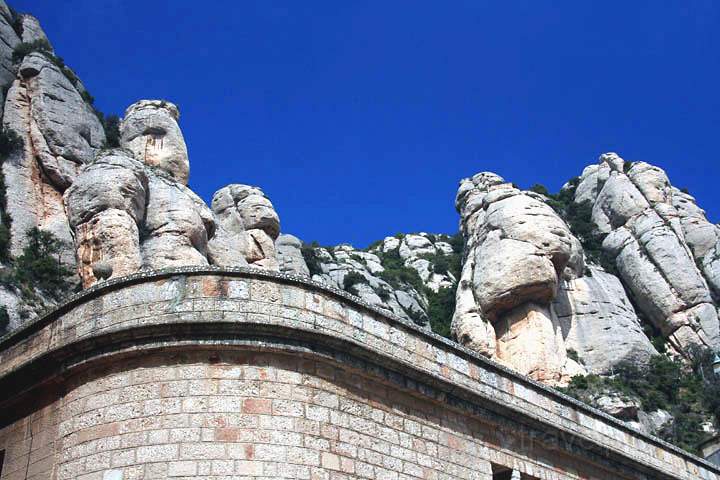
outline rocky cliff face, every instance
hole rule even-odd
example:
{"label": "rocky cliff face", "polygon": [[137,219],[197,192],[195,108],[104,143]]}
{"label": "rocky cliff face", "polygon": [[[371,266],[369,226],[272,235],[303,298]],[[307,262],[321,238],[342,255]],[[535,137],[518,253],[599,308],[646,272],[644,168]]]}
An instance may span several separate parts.
{"label": "rocky cliff face", "polygon": [[103,115],[93,108],[91,98],[78,78],[55,54],[36,18],[17,14],[0,1],[0,79],[6,92],[2,115],[2,173],[4,178],[3,229],[7,229],[10,243],[0,284],[0,300],[4,305],[0,318],[3,329],[13,329],[59,299],[41,288],[42,271],[19,272],[20,260],[35,257],[52,265],[58,259],[56,282],[70,289],[79,282],[85,289],[100,280],[126,275],[142,270],[184,265],[250,266],[278,270],[274,243],[281,225],[272,204],[259,188],[238,184],[229,185],[215,193],[210,207],[186,186],[191,168],[179,121],[179,108],[164,100],[141,100],[128,107],[114,136],[120,140],[117,148],[108,148]]}
{"label": "rocky cliff face", "polygon": [[418,233],[389,236],[363,250],[347,245],[324,247],[281,233],[279,215],[261,188],[234,183],[217,190],[208,205],[187,187],[191,163],[181,129],[179,107],[165,100],[140,100],[127,108],[116,131],[92,105],[91,98],[74,72],[59,59],[35,17],[16,14],[0,0],[0,83],[3,87],[1,152],[5,191],[2,207],[2,228],[8,230],[9,247],[2,257],[6,274],[0,278],[0,299],[9,314],[9,329],[15,327],[58,299],[16,270],[20,262],[30,260],[40,246],[59,260],[57,272],[70,267],[69,284],[85,288],[103,280],[144,270],[184,265],[250,266],[296,274],[352,292],[367,302],[455,340],[476,351],[546,383],[563,385],[576,374],[610,375],[624,364],[644,365],[664,347],[671,356],[688,359],[695,348],[720,349],[718,305],[720,298],[720,227],[709,222],[692,197],[672,186],[662,169],[642,162],[628,163],[615,154],[604,154],[554,196],[541,189],[523,190],[487,171],[462,180],[455,200],[461,223],[459,235]]}
{"label": "rocky cliff face", "polygon": [[187,186],[191,163],[181,129],[179,107],[165,100],[141,100],[128,107],[119,123],[110,121],[93,107],[92,98],[74,72],[56,55],[38,21],[33,16],[17,14],[0,0],[0,161],[0,334],[16,328],[76,289],[143,270],[189,265],[246,266],[295,274],[348,291],[368,303],[455,341],[542,382],[562,387],[575,378],[567,391],[652,434],[665,430],[671,441],[683,425],[694,425],[691,435],[675,442],[683,446],[699,431],[714,431],[708,420],[717,405],[712,388],[712,354],[720,349],[720,226],[710,223],[691,195],[672,186],[664,170],[644,162],[628,163],[614,153],[606,153],[554,195],[539,187],[523,190],[488,171],[461,180],[455,203],[460,219],[460,232],[454,235],[421,233],[391,235],[362,250],[346,244],[324,247],[281,232],[279,216],[267,195],[258,187],[233,183],[217,190],[208,205]]}
{"label": "rocky cliff face", "polygon": [[600,163],[584,169],[575,197],[575,202],[586,202],[592,206],[591,218],[598,235],[603,236],[602,249],[610,258],[639,308],[646,317],[665,336],[674,354],[683,355],[692,347],[718,348],[719,328],[716,302],[718,270],[718,227],[709,223],[690,195],[681,192],[672,186],[663,170],[643,162],[628,163],[614,153],[600,156]]}
{"label": "rocky cliff face", "polygon": [[277,244],[283,271],[306,275],[313,279],[347,291],[356,295],[368,303],[428,328],[433,322],[431,309],[445,291],[455,288],[457,273],[453,273],[453,264],[459,262],[458,248],[451,245],[452,237],[445,235],[434,235],[421,233],[387,237],[364,250],[357,249],[349,245],[326,247],[300,244],[285,237]]}

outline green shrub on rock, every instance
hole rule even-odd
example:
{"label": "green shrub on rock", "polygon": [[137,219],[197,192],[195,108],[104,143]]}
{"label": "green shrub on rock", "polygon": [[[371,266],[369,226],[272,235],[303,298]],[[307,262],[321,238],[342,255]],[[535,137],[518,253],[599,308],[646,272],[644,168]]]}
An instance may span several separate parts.
{"label": "green shrub on rock", "polygon": [[27,232],[27,245],[24,249],[22,254],[16,258],[13,273],[14,280],[25,296],[32,298],[36,289],[54,299],[58,300],[67,295],[71,288],[68,278],[74,273],[64,265],[59,258],[62,244],[52,233],[33,228]]}
{"label": "green shrub on rock", "polygon": [[368,284],[367,279],[361,274],[355,271],[351,271],[346,274],[343,279],[343,289],[356,295],[357,291],[355,286],[358,284]]}
{"label": "green shrub on rock", "polygon": [[[13,50],[12,57],[13,62],[19,62],[27,55],[33,52],[39,52],[44,54],[49,57],[55,57],[52,53],[52,48],[48,41],[44,39],[39,39],[32,42],[24,42],[17,45]],[[64,61],[62,64],[64,68]]]}
{"label": "green shrub on rock", "polygon": [[320,260],[317,255],[315,249],[320,248],[320,246],[317,241],[314,241],[309,244],[305,243],[304,242],[301,248],[301,254],[302,254],[309,271],[311,277],[315,275],[320,275],[323,273]]}
{"label": "green shrub on rock", "polygon": [[573,377],[568,387],[559,390],[577,399],[587,402],[591,401],[593,395],[602,392],[615,392],[640,399],[642,410],[650,412],[660,409],[668,411],[673,417],[672,421],[665,425],[658,433],[661,438],[677,446],[693,453],[698,453],[697,446],[709,437],[702,424],[711,420],[716,426],[720,424],[720,378],[713,373],[712,365],[714,356],[711,351],[698,351],[690,352],[691,358],[689,364],[660,355],[654,356],[646,366],[628,365],[619,366],[612,376],[606,377],[595,375],[579,376]]}

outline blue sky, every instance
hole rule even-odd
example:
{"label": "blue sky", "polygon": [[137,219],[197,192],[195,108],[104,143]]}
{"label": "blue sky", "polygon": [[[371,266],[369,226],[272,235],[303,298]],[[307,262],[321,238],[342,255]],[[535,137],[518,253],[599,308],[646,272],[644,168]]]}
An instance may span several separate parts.
{"label": "blue sky", "polygon": [[452,204],[459,179],[488,169],[523,187],[543,182],[552,192],[606,151],[617,151],[627,160],[645,160],[665,168],[675,186],[688,188],[715,223],[720,219],[718,143],[720,122],[720,1],[685,1],[349,1],[23,0],[9,1],[18,10],[38,15],[59,55],[76,70],[105,113],[118,113],[139,98],[166,98],[178,104],[191,162],[190,186],[208,201],[215,190],[231,182],[262,186],[280,214],[283,231],[325,244],[348,242],[361,247],[392,233],[417,231],[455,232],[459,220]]}

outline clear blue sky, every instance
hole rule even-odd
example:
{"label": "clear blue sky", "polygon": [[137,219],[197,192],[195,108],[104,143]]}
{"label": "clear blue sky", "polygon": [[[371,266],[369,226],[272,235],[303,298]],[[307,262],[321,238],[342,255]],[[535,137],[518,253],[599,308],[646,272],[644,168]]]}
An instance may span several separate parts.
{"label": "clear blue sky", "polygon": [[16,9],[38,15],[59,55],[78,72],[105,113],[118,113],[139,98],[166,98],[178,104],[191,161],[190,185],[207,201],[218,188],[232,182],[261,185],[280,214],[283,231],[326,244],[349,242],[361,247],[386,235],[410,231],[455,232],[458,219],[452,203],[459,179],[484,170],[494,171],[525,188],[538,181],[555,190],[606,151],[617,151],[628,160],[645,160],[665,168],[675,186],[689,188],[714,221],[720,220],[718,143],[720,122],[720,1],[480,1],[354,1],[18,0],[10,2]]}

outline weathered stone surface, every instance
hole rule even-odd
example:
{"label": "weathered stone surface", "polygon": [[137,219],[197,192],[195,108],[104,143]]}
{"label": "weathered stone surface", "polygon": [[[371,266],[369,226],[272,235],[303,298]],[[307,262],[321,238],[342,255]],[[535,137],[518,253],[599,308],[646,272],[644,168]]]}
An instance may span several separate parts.
{"label": "weathered stone surface", "polygon": [[591,404],[613,417],[625,420],[632,420],[637,418],[641,405],[639,400],[625,396],[612,392],[604,392],[592,400]]}
{"label": "weathered stone surface", "polygon": [[[601,155],[599,166],[585,168],[576,192],[575,202],[593,201],[592,220],[600,234],[606,234],[602,247],[613,260],[622,279],[640,309],[667,338],[675,353],[683,355],[693,346],[720,348],[720,339],[717,307],[713,300],[713,291],[717,276],[711,253],[717,249],[718,228],[708,222],[691,197],[673,188],[663,170],[643,162],[628,164],[615,153]],[[608,171],[607,180],[598,181],[599,171]]]}
{"label": "weathered stone surface", "polygon": [[87,221],[95,215],[106,209],[116,209],[126,211],[136,223],[144,222],[148,188],[147,176],[143,164],[133,158],[129,152],[119,149],[103,151],[94,161],[84,167],[64,196],[67,204],[68,219],[71,225],[78,225]]}
{"label": "weathered stone surface", "polygon": [[259,188],[240,184],[231,184],[217,191],[213,196],[211,205],[218,227],[209,244],[209,255],[213,264],[229,266],[250,264],[262,268],[277,270],[279,267],[275,250],[274,240],[278,237],[280,225],[279,218],[271,202]]}
{"label": "weathered stone surface", "polygon": [[120,140],[121,146],[130,150],[138,160],[148,165],[156,167],[165,172],[181,184],[186,185],[189,177],[189,160],[184,139],[177,122],[179,118],[179,111],[176,105],[163,100],[141,100],[127,108],[120,126]]}
{"label": "weathered stone surface", "polygon": [[207,265],[207,249],[208,237],[214,234],[213,214],[196,195],[183,184],[165,176],[154,172],[148,172],[149,196],[146,209],[146,219],[144,229],[141,235],[141,249],[144,266],[154,269],[185,265]]}
{"label": "weathered stone surface", "polygon": [[310,275],[309,270],[301,252],[302,242],[295,236],[287,234],[281,234],[275,242],[275,248],[277,255],[279,266],[279,272],[286,273],[308,276]]}
{"label": "weathered stone surface", "polygon": [[[322,273],[313,275],[313,279],[333,287],[346,290],[356,295],[369,304],[388,311],[423,326],[427,326],[427,301],[423,295],[410,285],[404,285],[400,288],[396,288],[380,276],[385,269],[379,256],[375,253],[358,250],[349,245],[340,245],[332,248],[315,248],[314,253]],[[346,283],[347,275],[360,276],[361,280],[351,285]],[[393,250],[397,250],[400,245],[399,239]],[[385,242],[377,246],[381,251]]]}
{"label": "weathered stone surface", "polygon": [[520,191],[493,173],[484,172],[462,181],[457,195],[456,206],[461,216],[461,224],[466,246],[466,259],[456,298],[456,309],[453,321],[453,332],[459,341],[484,354],[489,355],[541,381],[555,383],[566,381],[570,373],[584,370],[567,357],[560,323],[550,308],[561,277],[569,265],[571,276],[582,270],[582,257],[578,243],[562,219],[544,202],[541,195]]}
{"label": "weathered stone surface", "polygon": [[507,312],[494,324],[497,340],[497,357],[518,371],[544,383],[556,383],[560,381],[567,358],[561,330],[548,306],[531,302],[526,302]]}
{"label": "weathered stone surface", "polygon": [[618,278],[595,267],[589,267],[589,275],[562,281],[558,295],[553,305],[556,314],[562,328],[566,348],[576,352],[581,362],[589,372],[597,374],[610,374],[616,366],[625,363],[636,365],[646,364],[649,358],[657,353],[642,329],[633,307]]}
{"label": "weathered stone surface", "polygon": [[143,164],[132,158],[128,152],[121,150],[113,150],[102,154],[92,163],[84,167],[73,184],[65,193],[64,198],[69,222],[74,234],[78,272],[86,288],[98,280],[94,274],[94,266],[99,262],[106,262],[114,276],[123,276],[138,271],[142,265],[139,243],[139,226],[143,226],[145,219],[145,208],[148,195],[148,181]]}
{"label": "weathered stone surface", "polygon": [[21,41],[12,25],[14,19],[10,11],[5,2],[0,2],[0,84],[4,87],[10,85],[15,78],[16,73],[16,69],[13,64],[12,55],[13,51]]}
{"label": "weathered stone surface", "polygon": [[72,265],[74,256],[70,231],[62,202],[62,194],[73,181],[83,164],[89,162],[105,140],[104,131],[98,119],[72,84],[56,66],[41,54],[32,52],[23,59],[19,75],[8,92],[3,120],[4,127],[19,134],[24,143],[23,150],[10,155],[3,165],[7,188],[7,210],[13,220],[11,227],[12,253],[18,256],[25,244],[25,235],[28,229],[36,227],[49,231],[68,246],[62,256],[62,260]]}
{"label": "weathered stone surface", "polygon": [[666,410],[659,409],[653,412],[648,413],[641,410],[638,413],[637,429],[645,433],[652,435],[657,435],[660,430],[666,425],[673,420],[673,416]]}
{"label": "weathered stone surface", "polygon": [[672,187],[672,205],[677,210],[684,239],[710,288],[715,298],[720,298],[720,226],[713,224],[708,221],[704,211],[698,207],[693,196]]}
{"label": "weathered stone surface", "polygon": [[49,43],[48,38],[41,26],[37,18],[28,14],[21,14],[19,21],[21,32],[21,41],[24,43],[31,43],[40,41]]}
{"label": "weathered stone surface", "polygon": [[483,355],[490,357],[496,356],[497,342],[495,330],[489,320],[483,315],[475,296],[473,282],[473,273],[475,269],[475,256],[468,256],[463,267],[461,278],[456,291],[456,305],[451,326],[452,335],[458,342]]}
{"label": "weathered stone surface", "polygon": [[236,231],[258,229],[267,233],[273,240],[278,237],[280,229],[279,218],[272,204],[260,188],[241,184],[231,184],[217,191],[213,196],[211,205],[213,211],[225,228],[231,231]]}

